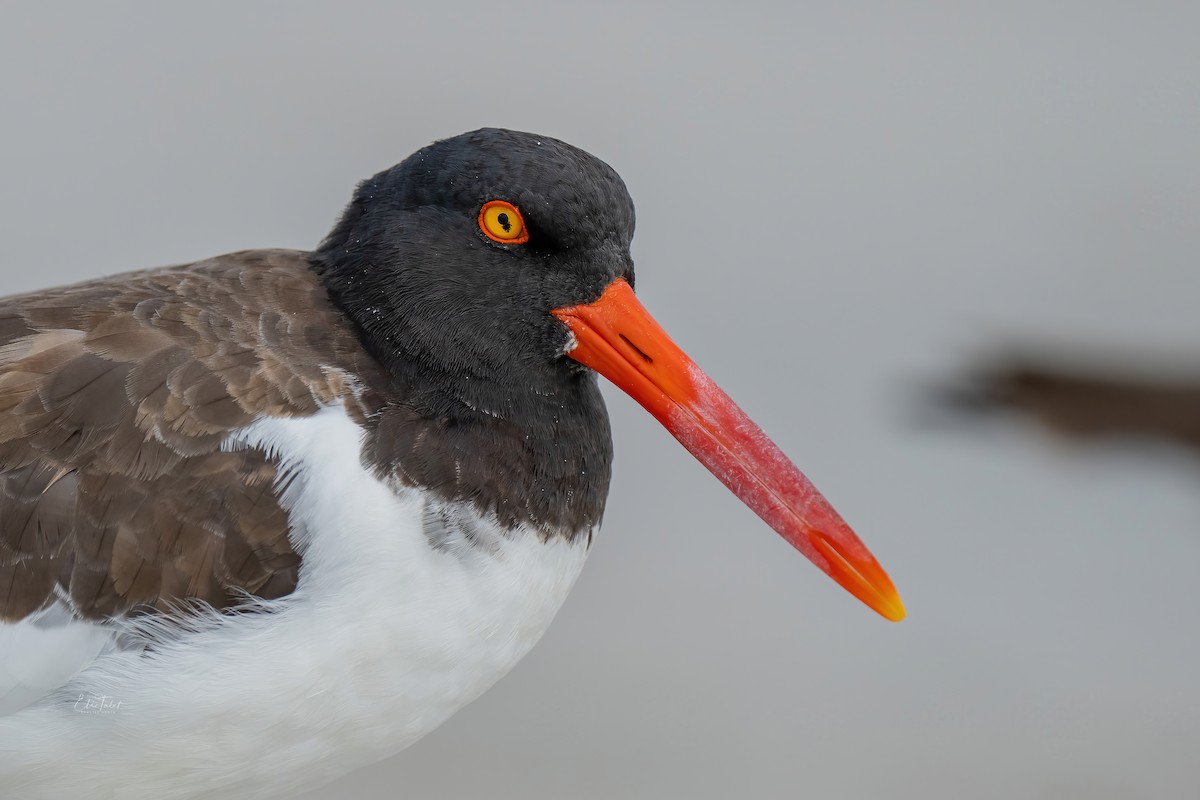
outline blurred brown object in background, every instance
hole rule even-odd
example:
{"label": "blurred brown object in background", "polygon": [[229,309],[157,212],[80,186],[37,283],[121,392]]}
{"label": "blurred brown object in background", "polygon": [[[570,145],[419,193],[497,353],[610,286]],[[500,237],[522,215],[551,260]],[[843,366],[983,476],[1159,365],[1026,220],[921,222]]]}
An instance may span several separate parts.
{"label": "blurred brown object in background", "polygon": [[936,390],[939,404],[952,410],[973,414],[1012,411],[1033,418],[1056,433],[1075,438],[1123,436],[1156,438],[1200,450],[1200,370],[1187,375],[1181,370],[1159,370],[1153,375],[1130,368],[1086,366],[1082,359],[1018,356],[985,359],[985,365],[953,383]]}

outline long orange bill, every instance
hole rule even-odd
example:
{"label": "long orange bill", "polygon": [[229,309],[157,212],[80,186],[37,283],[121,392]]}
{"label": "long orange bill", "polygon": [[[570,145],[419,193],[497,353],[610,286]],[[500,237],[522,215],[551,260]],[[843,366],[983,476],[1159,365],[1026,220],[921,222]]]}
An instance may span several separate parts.
{"label": "long orange bill", "polygon": [[608,378],[650,412],[690,452],[773,529],[843,587],[888,620],[903,620],[906,611],[889,577],[859,539],[813,485],[745,413],[669,338],[636,298],[628,282],[618,278],[594,303],[556,309],[550,312],[572,331],[576,344],[567,354]]}

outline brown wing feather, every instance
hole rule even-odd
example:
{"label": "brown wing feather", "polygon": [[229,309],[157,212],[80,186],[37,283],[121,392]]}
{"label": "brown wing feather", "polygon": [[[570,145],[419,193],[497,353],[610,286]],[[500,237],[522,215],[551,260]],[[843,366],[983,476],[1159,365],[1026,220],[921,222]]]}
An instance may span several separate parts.
{"label": "brown wing feather", "polygon": [[295,588],[300,560],[288,537],[288,521],[275,493],[276,464],[261,450],[222,451],[224,436],[264,413],[277,416],[309,415],[323,405],[348,396],[346,376],[363,367],[361,352],[306,264],[306,254],[292,251],[249,251],[185,266],[143,272],[0,300],[0,619],[17,620],[62,597],[83,617],[103,619],[141,609],[165,609],[195,598],[223,608],[248,593],[264,598],[283,597]]}

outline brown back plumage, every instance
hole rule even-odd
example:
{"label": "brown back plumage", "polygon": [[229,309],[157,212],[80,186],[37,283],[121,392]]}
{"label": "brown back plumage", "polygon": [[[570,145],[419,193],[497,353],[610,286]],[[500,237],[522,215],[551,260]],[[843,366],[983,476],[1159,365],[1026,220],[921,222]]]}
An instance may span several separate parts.
{"label": "brown back plumage", "polygon": [[288,521],[275,493],[276,464],[261,450],[222,451],[225,436],[260,415],[305,416],[342,397],[353,403],[347,377],[374,369],[307,264],[306,253],[278,250],[242,252],[186,266],[142,272],[0,300],[0,619],[18,620],[61,597],[82,617],[102,619],[141,609],[164,609],[196,598],[223,608],[250,594],[269,599],[287,595],[296,586],[299,558],[288,539]]}

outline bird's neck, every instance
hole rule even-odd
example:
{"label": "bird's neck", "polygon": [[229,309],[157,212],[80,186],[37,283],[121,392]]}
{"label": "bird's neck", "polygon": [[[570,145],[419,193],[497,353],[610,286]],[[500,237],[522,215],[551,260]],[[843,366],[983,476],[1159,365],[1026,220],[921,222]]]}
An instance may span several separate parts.
{"label": "bird's neck", "polygon": [[325,283],[331,301],[356,331],[358,341],[377,367],[367,385],[369,416],[363,455],[380,473],[402,484],[424,489],[447,501],[471,501],[483,514],[494,514],[500,525],[530,527],[551,536],[572,537],[587,534],[600,523],[610,479],[612,450],[609,422],[595,374],[564,359],[536,367],[517,365],[502,371],[472,368],[440,354],[409,347],[403,336],[382,341],[360,318],[380,309],[348,300]]}

